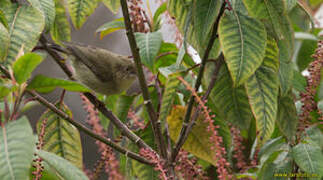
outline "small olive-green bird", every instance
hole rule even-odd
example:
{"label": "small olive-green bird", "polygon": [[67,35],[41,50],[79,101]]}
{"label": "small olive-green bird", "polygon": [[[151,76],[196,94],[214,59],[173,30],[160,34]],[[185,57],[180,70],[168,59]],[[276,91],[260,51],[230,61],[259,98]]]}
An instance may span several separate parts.
{"label": "small olive-green bird", "polygon": [[68,55],[68,59],[72,62],[71,64],[74,69],[75,73],[75,78],[88,87],[96,92],[107,95],[117,94],[123,91],[128,89],[132,84],[136,78],[136,69],[133,61],[127,57],[113,53],[107,50],[95,47],[79,45],[74,43],[64,43],[66,48],[57,47],[57,45],[51,46],[55,49]]}

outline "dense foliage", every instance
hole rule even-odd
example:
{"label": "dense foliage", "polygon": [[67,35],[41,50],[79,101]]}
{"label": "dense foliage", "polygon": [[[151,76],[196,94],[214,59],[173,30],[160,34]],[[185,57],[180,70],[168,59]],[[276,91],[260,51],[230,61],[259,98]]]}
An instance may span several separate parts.
{"label": "dense foliage", "polygon": [[[323,50],[322,31],[313,17],[323,3],[319,0],[160,0],[158,9],[152,14],[149,4],[145,5],[141,0],[0,0],[0,132],[0,179],[98,179],[103,172],[111,179],[250,179],[323,178],[323,83],[321,69],[323,65]],[[101,2],[114,13],[122,9],[123,17],[104,24],[96,29],[102,38],[118,30],[125,30],[136,66],[141,92],[107,96],[96,94],[77,82],[65,62],[66,56],[51,48],[50,44],[62,45],[62,41],[71,41],[71,25],[78,30]],[[73,113],[64,102],[65,91],[80,92],[84,108],[88,113],[87,126],[72,119]],[[101,158],[93,167],[84,167],[80,131],[95,139]],[[70,80],[53,78],[42,75],[31,76],[35,69],[46,56],[51,56]],[[28,120],[24,113],[34,107],[36,101],[48,108],[37,121],[37,129],[34,133]],[[52,104],[39,94],[51,92],[57,88],[63,89],[59,102]],[[173,43],[163,41],[163,26],[172,27]],[[192,56],[192,49],[196,50],[199,56]]]}

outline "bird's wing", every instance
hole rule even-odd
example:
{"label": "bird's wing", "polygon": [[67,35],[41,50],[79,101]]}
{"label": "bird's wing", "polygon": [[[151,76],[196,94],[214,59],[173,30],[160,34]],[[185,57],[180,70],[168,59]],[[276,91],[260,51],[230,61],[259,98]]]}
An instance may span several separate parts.
{"label": "bird's wing", "polygon": [[105,82],[112,79],[112,72],[106,73],[104,72],[111,71],[112,67],[105,63],[99,62],[103,60],[99,57],[99,55],[97,51],[95,51],[96,47],[91,47],[91,48],[73,44],[74,43],[64,43],[64,44],[71,54],[75,56],[75,60],[81,62],[91,70],[91,72],[95,75],[103,82]]}

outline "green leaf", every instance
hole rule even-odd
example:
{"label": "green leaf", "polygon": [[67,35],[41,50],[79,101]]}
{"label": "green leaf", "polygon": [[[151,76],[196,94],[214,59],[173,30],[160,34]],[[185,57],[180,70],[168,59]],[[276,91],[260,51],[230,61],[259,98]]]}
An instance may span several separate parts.
{"label": "green leaf", "polygon": [[70,26],[68,20],[66,16],[66,10],[63,3],[59,0],[55,0],[55,5],[56,13],[55,20],[52,27],[50,31],[51,36],[54,41],[58,43],[61,41],[65,41],[69,42],[71,39],[71,31]]}
{"label": "green leaf", "polygon": [[24,83],[25,82],[30,78],[31,74],[34,70],[42,61],[42,57],[34,53],[27,53],[19,58],[18,60],[14,62],[13,66],[13,70],[16,81],[20,84]]}
{"label": "green leaf", "polygon": [[279,96],[278,103],[278,111],[277,120],[276,122],[279,128],[281,133],[290,141],[292,141],[295,136],[296,131],[298,122],[298,118],[295,104],[294,102],[293,93],[290,91],[286,96],[280,97]]}
{"label": "green leaf", "polygon": [[50,171],[54,172],[54,174],[58,174],[60,178],[67,179],[75,180],[73,179],[82,180],[88,180],[87,176],[79,169],[73,165],[73,164],[66,160],[56,155],[55,154],[40,150],[37,153],[43,160],[45,163],[45,169],[47,169]]}
{"label": "green leaf", "polygon": [[195,21],[194,28],[196,29],[197,37],[201,44],[203,43],[207,43],[206,40],[208,36],[205,36],[210,33],[215,20],[219,14],[220,8],[222,4],[222,0],[195,0],[194,4],[193,13],[194,23]]}
{"label": "green leaf", "polygon": [[8,50],[10,41],[9,33],[5,26],[1,23],[0,24],[0,48],[1,46],[0,51],[0,63],[2,62],[7,55]]}
{"label": "green leaf", "polygon": [[153,18],[153,31],[156,31],[160,29],[161,27],[162,19],[161,15],[167,10],[167,3],[164,3],[160,5],[156,11]]}
{"label": "green leaf", "polygon": [[9,88],[4,86],[0,85],[0,100],[4,97],[5,97],[11,92]]}
{"label": "green leaf", "polygon": [[157,54],[158,53],[161,46],[162,40],[162,34],[159,32],[153,32],[151,33],[135,33],[137,43],[140,50],[140,54],[142,62],[145,65],[151,70],[153,70],[154,65],[154,61]]}
{"label": "green leaf", "polygon": [[[167,8],[168,8],[168,12],[170,13],[171,17],[174,17],[177,26],[180,31],[184,36],[184,40],[186,41],[196,49],[200,56],[201,57],[202,57],[205,51],[207,44],[208,43],[201,43],[197,33],[199,30],[193,25],[195,24],[192,11],[193,11],[194,5],[195,0],[169,0]],[[219,54],[220,49],[219,42],[220,41],[216,40],[210,52],[209,58],[217,58]],[[208,37],[206,39],[210,38],[211,34],[209,33],[204,35]]]}
{"label": "green leaf", "polygon": [[[166,69],[171,70],[169,69],[168,68],[170,67],[174,68],[174,72],[176,72],[176,66],[171,66],[175,64],[177,60],[179,55],[179,51],[176,47],[176,45],[171,43],[167,43],[163,42],[161,45],[161,47],[156,59],[156,61],[154,65],[155,72],[161,69],[158,68],[166,67]],[[181,66],[178,67],[180,67],[185,66],[183,67],[189,68],[195,65],[195,63],[191,57],[186,53],[183,57]]]}
{"label": "green leaf", "polygon": [[115,14],[117,14],[120,7],[120,0],[101,0],[101,2],[103,2],[105,6],[109,8],[109,10]]}
{"label": "green leaf", "polygon": [[[204,160],[214,165],[216,164],[215,157],[215,151],[210,148],[215,145],[210,142],[210,138],[212,133],[207,130],[208,123],[204,122],[204,118],[201,114],[193,127],[191,132],[188,137],[183,146],[183,149]],[[183,121],[185,113],[185,107],[181,106],[174,106],[171,113],[167,119],[171,139],[176,142],[179,136]],[[223,137],[223,144],[225,145],[230,144],[231,136],[230,131],[227,125],[222,121],[216,118],[214,123],[220,126],[218,130],[219,135]]]}
{"label": "green leaf", "polygon": [[287,147],[289,146],[285,143],[283,138],[281,137],[277,137],[279,138],[271,139],[264,144],[260,149],[258,155],[259,155],[259,159],[261,164],[265,162],[270,156],[272,154],[275,152],[283,150]]}
{"label": "green leaf", "polygon": [[257,70],[254,75],[251,76],[245,84],[246,89],[250,105],[256,120],[258,136],[260,139],[260,143],[262,143],[269,139],[274,130],[275,126],[275,122],[277,113],[277,100],[279,87],[278,70],[278,49],[275,41],[268,38],[266,50],[266,54],[262,65]]}
{"label": "green leaf", "polygon": [[173,104],[177,90],[177,88],[180,84],[180,82],[177,78],[182,75],[181,74],[179,71],[178,73],[174,73],[169,75],[166,81],[164,93],[163,94],[161,107],[159,119],[161,122],[163,128],[167,117],[173,106]]}
{"label": "green leaf", "polygon": [[285,2],[282,1],[284,0],[277,0],[273,2],[269,0],[243,0],[244,4],[245,4],[247,9],[251,16],[252,16],[258,19],[266,19],[270,20],[274,30],[278,38],[282,40],[283,36],[281,29],[282,29],[281,25],[279,21],[280,17],[279,16],[283,14],[285,11],[285,6],[286,6]]}
{"label": "green leaf", "polygon": [[132,161],[132,167],[134,175],[137,179],[143,180],[147,180],[158,179],[159,172],[155,170],[154,169],[152,166],[149,166],[145,164],[141,163],[137,161]]}
{"label": "green leaf", "polygon": [[100,33],[100,37],[102,40],[105,36],[110,34],[111,33],[121,29],[125,29],[124,20],[123,18],[119,18],[104,24],[97,29],[96,32],[99,33]]}
{"label": "green leaf", "polygon": [[293,78],[293,88],[296,90],[301,92],[305,92],[305,88],[307,83],[306,80],[306,79],[299,71],[295,70],[294,69]]}
{"label": "green leaf", "polygon": [[120,120],[124,122],[126,122],[126,120],[128,113],[129,110],[135,97],[133,96],[120,95],[117,101],[113,103],[116,103],[116,108],[115,113]]}
{"label": "green leaf", "polygon": [[250,17],[244,15],[239,12],[237,12],[233,11],[228,12],[221,18],[219,26],[219,37],[221,46],[223,49],[224,56],[230,72],[235,87],[236,87],[244,83],[256,70],[260,66],[265,55],[265,51],[267,35],[265,29],[264,25],[259,21]]}
{"label": "green leaf", "polygon": [[307,68],[309,64],[313,61],[313,58],[311,56],[314,54],[317,47],[317,41],[315,40],[303,40],[301,44],[301,46],[298,53],[296,61],[300,72],[301,72]]}
{"label": "green leaf", "polygon": [[32,89],[42,93],[48,93],[54,90],[55,88],[60,87],[65,89],[69,91],[82,92],[89,92],[90,90],[85,87],[77,82],[59,79],[52,78],[41,75],[36,75],[38,76],[34,77],[30,84],[27,87],[27,89]]}
{"label": "green leaf", "polygon": [[[158,176],[159,172],[155,170],[154,169],[153,167],[140,163],[137,161],[131,161],[132,163],[132,169],[135,177],[137,177],[137,179],[144,180],[158,179]],[[137,134],[140,137],[151,147],[156,150],[155,137],[154,139],[153,131],[151,125],[150,125],[144,129],[139,131]],[[138,149],[135,147],[133,147],[133,149]]]}
{"label": "green leaf", "polygon": [[293,37],[293,30],[286,11],[286,2],[283,0],[274,0],[276,1],[268,0],[243,0],[244,3],[250,15],[256,18],[261,20],[265,20],[269,21],[270,30],[274,32],[276,36],[276,40],[277,38],[283,45],[280,46],[279,47],[280,50],[282,46],[286,49],[285,59],[285,63],[286,62],[290,61],[292,55],[293,49],[294,40]]}
{"label": "green leaf", "polygon": [[9,122],[4,126],[0,130],[0,156],[1,160],[0,167],[0,176],[2,180],[22,179],[26,179],[28,176],[34,154],[35,146],[35,139],[33,135],[32,129],[27,118],[23,117],[17,120]]}
{"label": "green leaf", "polygon": [[241,0],[231,0],[232,3],[231,4],[232,8],[236,11],[238,11],[245,15],[248,15],[248,12],[244,4]]}
{"label": "green leaf", "polygon": [[221,114],[225,120],[230,122],[242,129],[248,129],[250,125],[251,120],[253,119],[253,115],[249,104],[247,94],[244,86],[240,86],[234,89],[231,78],[226,66],[222,65],[221,69],[218,75],[217,83],[215,85],[210,95],[209,101],[211,101],[218,109],[217,113]]}
{"label": "green leaf", "polygon": [[[74,126],[63,119],[55,113],[47,109],[42,115],[37,123],[37,131],[39,135],[41,131],[41,126],[44,122],[46,125],[45,130],[43,136],[44,138],[43,143],[43,150],[53,153],[69,161],[77,167],[82,170],[83,165],[82,156],[82,147],[81,142],[80,135],[78,131]],[[67,114],[72,118],[72,113],[65,104],[59,102],[55,106]]]}
{"label": "green leaf", "polygon": [[319,127],[317,126],[312,126],[308,128],[307,128],[305,133],[303,133],[307,136],[304,138],[308,138],[307,137],[312,141],[319,145],[321,148],[322,150],[323,148],[323,134]]}
{"label": "green leaf", "polygon": [[292,85],[293,81],[293,80],[294,74],[293,76],[294,71],[293,69],[292,62],[284,63],[286,62],[280,61],[279,71],[280,89],[281,95],[285,96],[289,91]]}
{"label": "green leaf", "polygon": [[293,23],[294,27],[298,27],[295,30],[297,31],[298,30],[306,32],[310,30],[312,25],[313,28],[314,26],[313,18],[300,3],[298,3],[288,14],[290,18]]}
{"label": "green leaf", "polygon": [[50,30],[54,22],[55,16],[55,5],[54,0],[28,0],[32,6],[38,9],[38,10],[42,12],[45,18],[45,30],[48,31]]}
{"label": "green leaf", "polygon": [[82,26],[85,22],[88,16],[90,16],[94,11],[97,5],[97,1],[93,0],[68,0],[67,6],[68,6],[69,13],[71,17],[72,22],[77,29],[81,28]]}
{"label": "green leaf", "polygon": [[0,23],[2,23],[2,24],[5,28],[9,29],[8,23],[4,13],[0,8]]}
{"label": "green leaf", "polygon": [[287,178],[292,172],[293,166],[293,162],[289,155],[288,156],[287,152],[276,152],[271,155],[271,156],[261,167],[261,168],[258,173],[257,179],[261,180],[274,179],[272,180],[281,179],[287,179]]}
{"label": "green leaf", "polygon": [[292,152],[293,157],[296,163],[300,168],[302,170],[310,174],[318,174],[320,178],[321,177],[323,176],[323,154],[320,147],[315,143],[311,141],[304,141],[300,143],[293,147]]}
{"label": "green leaf", "polygon": [[26,5],[17,6],[16,4],[12,4],[4,7],[4,11],[7,19],[9,23],[9,27],[11,27],[9,32],[10,36],[10,46],[8,52],[6,61],[9,63],[15,60],[17,55],[19,51],[23,48],[24,53],[30,52],[37,43],[40,33],[44,30],[45,20],[43,14],[37,9],[30,6],[24,6]]}
{"label": "green leaf", "polygon": [[286,9],[288,13],[291,9],[293,9],[297,4],[297,0],[286,0]]}

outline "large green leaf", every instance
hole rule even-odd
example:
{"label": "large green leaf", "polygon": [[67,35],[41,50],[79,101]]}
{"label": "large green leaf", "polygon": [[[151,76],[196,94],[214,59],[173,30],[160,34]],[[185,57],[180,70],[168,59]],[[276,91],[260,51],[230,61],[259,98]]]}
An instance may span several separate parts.
{"label": "large green leaf", "polygon": [[297,0],[286,0],[286,9],[288,13],[291,9],[293,9],[297,4]]}
{"label": "large green leaf", "polygon": [[162,24],[163,16],[161,16],[167,9],[167,4],[166,2],[162,4],[161,4],[155,12],[153,18],[153,26],[152,30],[154,31],[158,31],[161,28]]}
{"label": "large green leaf", "polygon": [[323,134],[320,128],[314,125],[315,126],[312,126],[306,129],[306,132],[304,134],[306,135],[306,139],[308,137],[310,139],[321,147],[322,150],[323,148]]}
{"label": "large green leaf", "polygon": [[313,58],[311,57],[315,52],[316,47],[317,49],[317,41],[313,40],[304,40],[301,42],[301,46],[298,53],[296,61],[297,61],[297,65],[299,69],[300,72],[304,70],[308,67],[309,63],[312,62]]}
{"label": "large green leaf", "polygon": [[7,62],[9,63],[15,60],[18,53],[22,48],[25,53],[31,51],[33,47],[37,44],[40,33],[42,32],[45,24],[45,20],[43,15],[41,11],[36,8],[29,6],[24,5],[18,6],[16,4],[12,4],[4,7],[3,6],[3,10],[9,23],[10,31],[9,30],[10,38],[10,45],[7,56]]}
{"label": "large green leaf", "polygon": [[[213,132],[207,131],[208,123],[204,122],[204,117],[202,111],[199,117],[188,136],[188,137],[183,146],[183,149],[204,160],[214,165],[216,164],[215,157],[215,150],[211,149],[216,142],[210,142],[210,138]],[[172,111],[167,120],[169,127],[170,136],[173,141],[176,141],[179,136],[181,129],[185,113],[185,107],[181,106],[174,106]],[[219,135],[223,137],[223,145],[229,145],[231,140],[231,136],[230,131],[227,125],[221,120],[215,118],[214,124],[221,126],[217,131]]]}
{"label": "large green leaf", "polygon": [[294,70],[293,75],[293,88],[296,90],[300,92],[305,92],[305,88],[307,83],[306,80],[306,78],[301,74],[302,73],[296,70]]}
{"label": "large green leaf", "polygon": [[0,24],[0,48],[1,46],[0,51],[0,63],[2,62],[7,55],[7,51],[8,51],[10,40],[9,33],[5,26],[1,23]]}
{"label": "large green leaf", "polygon": [[[204,53],[208,43],[201,43],[197,33],[199,30],[200,26],[194,26],[195,22],[195,18],[193,17],[192,16],[192,12],[194,8],[194,4],[192,4],[200,1],[192,0],[169,0],[167,5],[168,11],[169,12],[171,16],[175,18],[175,21],[178,28],[184,37],[185,41],[186,41],[196,49],[200,56],[201,57],[202,57]],[[210,52],[209,58],[217,58],[219,54],[220,48],[218,40],[216,40]],[[203,35],[207,38],[203,38],[206,39],[210,38],[211,34],[210,33],[209,34],[205,34]],[[216,22],[213,18],[212,23]],[[210,23],[212,22],[207,22]]]}
{"label": "large green leaf", "polygon": [[303,6],[298,3],[288,14],[292,22],[293,22],[294,28],[297,31],[302,31],[306,32],[310,30],[312,25],[313,28],[314,26],[314,25],[312,21],[313,17],[307,12]]}
{"label": "large green leaf", "polygon": [[224,56],[233,80],[234,86],[236,87],[244,83],[256,70],[260,66],[265,55],[265,51],[267,36],[265,28],[263,24],[259,21],[250,17],[244,15],[237,11],[237,12],[233,10],[227,13],[221,18],[219,26],[219,37],[221,46],[223,49]]}
{"label": "large green leaf", "polygon": [[104,37],[109,34],[118,30],[123,29],[125,28],[124,21],[124,19],[123,18],[119,18],[104,24],[99,27],[96,31],[98,33],[100,33],[100,38],[103,39],[103,37]]}
{"label": "large green leaf", "polygon": [[53,24],[55,17],[55,5],[54,0],[28,0],[32,6],[36,8],[42,12],[45,18],[45,29],[46,31],[50,30]]}
{"label": "large green leaf", "polygon": [[109,8],[109,10],[113,12],[115,14],[117,13],[120,7],[120,0],[101,0],[104,4],[105,6]]}
{"label": "large green leaf", "polygon": [[291,24],[287,15],[286,6],[286,2],[283,0],[274,0],[276,1],[268,0],[243,0],[244,3],[250,15],[258,19],[264,19],[268,21],[270,25],[270,29],[275,33],[276,37],[281,43],[282,45],[278,46],[280,50],[283,46],[285,49],[284,53],[286,53],[283,57],[285,58],[285,62],[290,61],[292,55],[294,43],[293,30],[291,26]]}
{"label": "large green leaf", "polygon": [[72,81],[59,79],[47,77],[42,75],[37,75],[37,76],[33,78],[33,79],[30,83],[27,88],[30,89],[32,89],[42,93],[48,93],[54,90],[55,88],[60,87],[65,89],[69,91],[83,92],[87,92],[91,91],[82,85],[76,82]]}
{"label": "large green leaf", "polygon": [[285,10],[286,3],[281,0],[275,0],[278,2],[273,2],[269,0],[243,0],[244,3],[250,15],[259,19],[266,19],[270,20],[274,29],[274,30],[279,38],[279,39],[283,38],[283,35],[281,31],[281,25],[279,21],[279,15],[281,15]]}
{"label": "large green leaf", "polygon": [[8,28],[8,23],[4,13],[0,8],[0,22],[4,27],[8,29],[9,27]]}
{"label": "large green leaf", "polygon": [[9,122],[4,126],[0,130],[0,160],[1,158],[0,167],[0,176],[2,180],[24,179],[28,176],[34,154],[35,146],[35,139],[33,135],[32,129],[27,118],[23,117],[15,121]]}
{"label": "large green leaf", "polygon": [[261,166],[261,168],[258,173],[257,179],[260,180],[266,180],[270,179],[275,180],[286,179],[291,172],[292,174],[293,166],[293,162],[291,158],[287,153],[288,152],[277,152],[273,154],[272,154],[270,158]]}
{"label": "large green leaf", "polygon": [[50,33],[51,35],[53,40],[57,42],[57,43],[61,41],[70,41],[71,39],[71,31],[70,26],[68,20],[66,16],[66,10],[61,0],[55,0],[55,7],[56,13],[55,20],[53,24],[51,31],[50,29]]}
{"label": "large green leaf", "polygon": [[220,8],[222,4],[222,0],[194,0],[193,16],[195,24],[194,25],[195,30],[196,28],[197,38],[201,44],[204,43],[208,43],[205,41],[208,36],[205,35],[209,34],[212,28],[214,22],[219,12]]}
{"label": "large green leaf", "polygon": [[20,84],[26,81],[30,78],[31,74],[36,67],[42,62],[42,57],[34,53],[28,53],[22,56],[14,62],[13,66],[13,70],[15,78],[16,81]]}
{"label": "large green leaf", "polygon": [[214,87],[210,95],[209,101],[210,101],[216,106],[218,110],[216,113],[219,113],[225,120],[230,122],[242,129],[248,129],[251,121],[253,119],[253,115],[249,105],[248,98],[246,92],[245,87],[241,86],[234,88],[231,78],[226,66],[223,65],[218,75],[218,78]]}
{"label": "large green leaf", "polygon": [[283,96],[287,94],[291,88],[293,81],[294,72],[293,68],[293,64],[294,63],[290,62],[285,63],[287,62],[280,61],[279,70],[280,89],[280,91]]}
{"label": "large green leaf", "polygon": [[[37,128],[38,134],[40,134],[42,122],[43,124],[46,120],[45,124],[46,124],[43,142],[43,147],[42,149],[55,154],[69,161],[77,167],[82,169],[83,165],[82,158],[82,147],[81,142],[80,135],[78,131],[74,126],[63,119],[53,112],[48,110],[41,116],[37,124]],[[67,114],[72,118],[72,114],[66,105],[62,104],[63,103],[59,103],[55,106]]]}
{"label": "large green leaf", "polygon": [[97,5],[97,1],[95,0],[68,0],[67,2],[69,13],[71,17],[71,19],[74,25],[77,29],[81,28],[81,27],[85,22],[88,16],[90,16],[94,11]]}
{"label": "large green leaf", "polygon": [[286,137],[291,141],[295,136],[296,131],[298,122],[298,118],[296,109],[293,96],[293,93],[290,91],[286,96],[280,97],[279,96],[278,103],[278,111],[277,120],[276,122],[282,134]]}
{"label": "large green leaf", "polygon": [[279,86],[278,71],[279,62],[278,59],[278,50],[276,42],[272,39],[268,39],[267,44],[266,50],[266,54],[262,65],[257,70],[254,75],[249,78],[245,85],[250,105],[256,120],[257,127],[257,131],[261,142],[264,142],[269,139],[274,130],[275,126],[274,127],[277,113],[277,102]]}
{"label": "large green leaf", "polygon": [[43,160],[45,163],[45,169],[52,172],[57,175],[62,179],[79,180],[88,180],[88,177],[79,169],[73,165],[73,164],[59,156],[56,155],[52,153],[40,150],[37,153]]}
{"label": "large green leaf", "polygon": [[164,93],[163,94],[161,107],[159,119],[160,120],[163,128],[167,117],[173,106],[173,104],[177,90],[178,85],[179,87],[180,81],[176,78],[180,76],[180,73],[174,73],[169,75],[166,81]]}
{"label": "large green leaf", "polygon": [[117,101],[112,103],[115,103],[116,105],[115,113],[120,120],[124,122],[126,122],[126,120],[128,113],[129,110],[135,97],[133,96],[120,95]]}
{"label": "large green leaf", "polygon": [[300,168],[302,170],[310,174],[316,174],[320,177],[323,176],[323,154],[321,149],[319,145],[318,145],[312,141],[308,140],[310,141],[304,141],[300,143],[293,147],[292,152],[293,157],[296,163]]}
{"label": "large green leaf", "polygon": [[142,62],[145,65],[151,70],[153,71],[154,63],[155,58],[161,46],[162,40],[162,34],[159,32],[153,32],[151,33],[135,33],[137,43],[140,50],[140,54]]}

